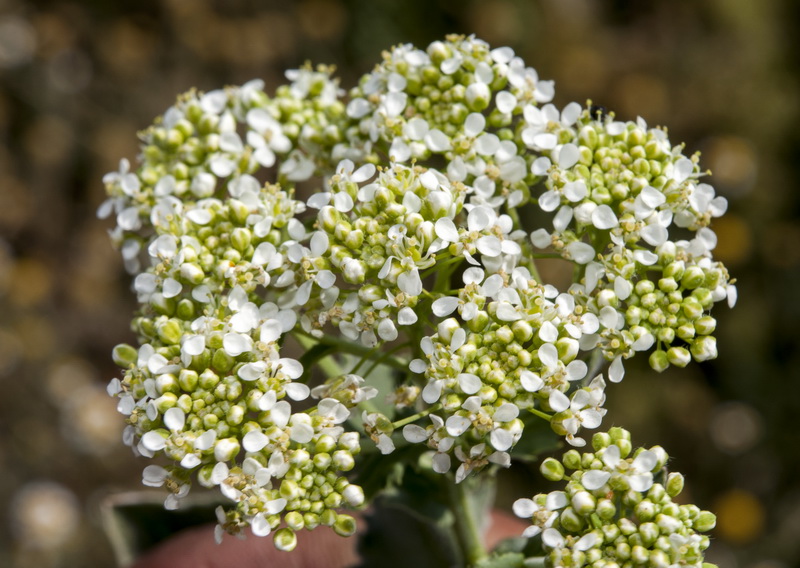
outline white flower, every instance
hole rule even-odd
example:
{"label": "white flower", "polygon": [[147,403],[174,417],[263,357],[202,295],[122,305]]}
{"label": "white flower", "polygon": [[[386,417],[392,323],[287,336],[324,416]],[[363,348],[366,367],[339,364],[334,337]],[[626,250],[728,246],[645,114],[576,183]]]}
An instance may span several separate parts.
{"label": "white flower", "polygon": [[645,492],[653,485],[653,477],[652,472],[658,463],[658,456],[655,451],[647,450],[643,451],[630,463],[630,467],[619,468],[623,462],[619,446],[611,445],[604,450],[602,460],[605,466],[604,470],[590,470],[583,475],[581,482],[586,489],[591,491],[601,488],[611,478],[612,474],[624,477],[634,491]]}
{"label": "white flower", "polygon": [[531,518],[534,524],[524,530],[522,537],[531,538],[550,528],[553,524],[558,516],[557,511],[567,506],[569,502],[567,495],[562,491],[555,491],[547,495],[544,506],[538,504],[531,499],[525,498],[516,500],[512,507],[513,512],[520,518]]}

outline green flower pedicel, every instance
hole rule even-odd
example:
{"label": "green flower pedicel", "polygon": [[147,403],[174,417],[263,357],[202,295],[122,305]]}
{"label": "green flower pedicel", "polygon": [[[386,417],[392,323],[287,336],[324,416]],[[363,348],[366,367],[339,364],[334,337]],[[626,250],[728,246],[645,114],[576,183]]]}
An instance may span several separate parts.
{"label": "green flower pedicel", "polygon": [[[570,103],[560,111],[552,103],[554,88],[508,48],[493,49],[473,37],[451,36],[422,50],[406,45],[396,47],[346,95],[327,67],[287,72],[290,83],[267,95],[261,80],[208,93],[187,92],[143,134],[138,167],[125,161],[104,179],[110,197],[98,213],[117,218],[111,236],[121,252],[141,306],[133,324],[139,346],[118,345],[113,358],[125,371],[108,386],[128,424],[123,440],[137,453],[158,462],[144,468],[143,483],[167,488],[166,508],[176,508],[194,483],[219,490],[230,504],[219,509],[218,538],[248,528],[257,536],[272,534],[279,550],[294,549],[297,531],[327,525],[343,536],[355,532],[355,521],[343,510],[362,507],[376,492],[362,490],[361,452],[401,465],[408,455],[452,485],[510,464],[528,426],[543,422],[570,446],[585,446],[584,432],[600,427],[605,414],[606,382],[622,380],[625,360],[643,351],[656,371],[716,357],[714,304],[736,302],[736,289],[724,266],[712,258],[716,237],[708,225],[727,205],[701,177],[698,161],[669,142],[666,131]],[[632,454],[628,432],[614,429],[592,437],[594,453],[567,452],[562,459],[541,462],[545,479],[567,481],[566,490],[517,501],[514,512],[534,522],[525,535],[542,539],[547,566],[701,566],[714,516],[671,501],[684,483],[678,474],[661,474],[667,455],[657,448]],[[541,280],[536,259],[556,257],[573,264],[574,281],[564,290]],[[453,520],[469,566],[488,561],[470,522],[462,524],[463,506]]]}

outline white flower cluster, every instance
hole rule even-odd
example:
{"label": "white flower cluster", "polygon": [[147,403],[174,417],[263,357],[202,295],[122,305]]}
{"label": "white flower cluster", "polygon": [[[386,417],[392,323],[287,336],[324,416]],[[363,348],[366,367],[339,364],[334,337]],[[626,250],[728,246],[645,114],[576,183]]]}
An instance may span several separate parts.
{"label": "white flower cluster", "polygon": [[651,367],[661,372],[671,364],[684,367],[691,359],[702,361],[716,357],[715,321],[708,313],[714,303],[726,299],[731,307],[736,303],[736,290],[724,266],[711,258],[718,239],[708,226],[712,218],[722,216],[728,204],[710,185],[697,181],[701,175],[696,156],[687,159],[682,153],[682,146],[671,146],[665,130],[648,127],[641,118],[634,122],[618,122],[612,117],[583,112],[573,103],[559,113],[551,104],[543,108],[532,124],[546,124],[542,133],[527,141],[543,152],[533,165],[534,173],[544,176],[546,190],[537,201],[542,211],[553,214],[551,231],[542,227],[531,234],[532,243],[539,248],[551,248],[582,266],[583,277],[575,288],[586,310],[613,321],[596,341],[607,357],[628,356],[657,347],[650,359]]}
{"label": "white flower cluster", "polygon": [[[523,535],[529,537],[540,535],[549,566],[604,567],[631,565],[653,567],[689,566],[699,568],[709,565],[703,562],[703,554],[709,545],[709,537],[698,534],[714,529],[716,516],[693,505],[679,505],[671,500],[682,491],[684,482],[681,474],[661,472],[668,458],[662,447],[632,451],[629,432],[613,427],[609,432],[596,434],[593,439],[594,452],[581,454],[574,450],[566,453],[561,462],[550,457],[542,463],[541,470],[545,477],[553,481],[565,479],[565,468],[575,471],[567,479],[566,490],[517,500],[512,508],[518,517],[531,519],[532,524]],[[655,482],[657,476],[663,478],[663,483]]]}
{"label": "white flower cluster", "polygon": [[[435,472],[455,471],[456,482],[492,463],[507,467],[527,420],[545,419],[572,446],[585,446],[582,430],[598,428],[605,414],[605,383],[599,362],[609,362],[608,381],[623,379],[623,359],[651,349],[650,363],[657,370],[716,357],[712,305],[726,298],[732,306],[737,294],[725,267],[711,258],[716,239],[708,221],[724,212],[725,201],[699,180],[699,167],[660,130],[599,115],[572,102],[560,111],[552,105],[553,83],[544,81],[509,48],[493,49],[474,37],[451,36],[424,49],[394,47],[345,99],[326,67],[288,72],[289,83],[269,98],[260,81],[205,94],[187,93],[143,134],[141,165],[132,171],[127,160],[104,179],[110,196],[99,214],[117,216],[112,236],[121,250],[142,307],[133,325],[141,344],[114,352],[126,375],[109,386],[130,423],[125,440],[144,456],[165,455],[172,464],[145,468],[145,483],[170,488],[169,507],[187,492],[193,476],[204,486],[218,486],[236,505],[221,514],[221,525],[234,532],[249,524],[259,536],[274,530],[277,546],[291,549],[295,530],[327,524],[348,535],[354,528],[352,518],[335,510],[342,505],[360,506],[364,492],[340,474],[353,468],[363,433],[386,455],[404,442],[427,445]],[[368,376],[381,362],[395,369],[394,417],[378,413],[368,400],[378,395]],[[541,282],[535,260],[555,255],[575,264],[575,281],[566,290]],[[355,369],[332,369],[331,353],[313,346],[358,356]],[[536,225],[534,202],[553,217],[546,228]],[[294,341],[309,349],[308,358],[289,356]],[[294,197],[298,181],[313,189],[303,201]],[[315,368],[329,375],[315,387]],[[305,369],[299,359],[321,364]]]}
{"label": "white flower cluster", "polygon": [[[306,236],[302,223],[296,218],[306,207],[277,185],[260,183],[254,175],[260,167],[273,167],[279,154],[278,179],[305,180],[315,170],[309,144],[319,133],[305,111],[333,108],[338,104],[325,87],[313,101],[302,99],[311,84],[333,85],[326,75],[303,70],[283,98],[267,99],[257,81],[238,89],[184,97],[145,135],[144,164],[136,174],[129,173],[127,161],[105,179],[111,197],[100,213],[117,212],[116,234],[129,269],[137,273],[133,284],[142,308],[133,325],[142,340],[139,349],[122,345],[115,350],[116,361],[127,370],[123,378],[112,380],[108,391],[119,398],[119,411],[129,417],[124,441],[148,458],[163,453],[174,465],[145,467],[143,479],[147,486],[168,486],[167,508],[174,508],[189,491],[193,473],[201,486],[217,487],[236,505],[224,514],[220,527],[235,532],[247,524],[261,537],[283,523],[287,526],[275,534],[276,546],[292,548],[294,531],[326,524],[347,535],[354,529],[353,518],[336,511],[343,505],[360,506],[364,499],[363,491],[340,474],[351,470],[360,448],[359,435],[342,427],[354,405],[376,393],[361,387],[361,377],[347,376],[350,397],[340,397],[335,389],[314,392],[321,401],[301,412],[292,405],[310,396],[302,363],[281,353],[281,345],[299,318],[286,299],[298,293],[294,288],[293,242]],[[296,113],[304,118],[300,125],[292,118]]]}

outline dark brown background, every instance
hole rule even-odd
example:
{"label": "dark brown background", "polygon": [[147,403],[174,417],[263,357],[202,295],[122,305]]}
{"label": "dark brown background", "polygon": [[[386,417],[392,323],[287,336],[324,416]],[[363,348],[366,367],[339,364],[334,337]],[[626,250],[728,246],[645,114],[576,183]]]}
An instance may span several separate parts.
{"label": "dark brown background", "polygon": [[[673,142],[685,140],[689,151],[701,150],[716,189],[730,200],[730,213],[714,224],[721,241],[716,253],[739,279],[739,304],[734,311],[718,307],[720,360],[658,375],[638,365],[619,386],[610,387],[607,423],[628,426],[640,444],[662,443],[675,458],[671,466],[687,474],[689,497],[720,515],[710,559],[729,568],[787,568],[800,565],[800,458],[797,415],[800,410],[800,350],[796,349],[800,319],[800,234],[798,184],[800,165],[798,4],[793,0],[594,0],[411,0],[306,0],[297,2],[228,0],[44,1],[0,0],[0,565],[14,567],[109,566],[110,549],[98,535],[93,503],[108,490],[137,487],[144,462],[133,459],[119,441],[122,420],[103,389],[115,372],[109,353],[115,343],[132,339],[127,325],[135,305],[119,260],[105,235],[109,225],[93,217],[103,197],[102,175],[137,153],[135,134],[173,102],[175,95],[194,86],[205,90],[260,77],[273,87],[283,82],[282,71],[309,61],[336,64],[346,87],[375,64],[381,50],[401,41],[424,45],[451,32],[474,33],[496,46],[510,45],[544,77],[556,79],[556,104],[592,99],[630,120],[641,114],[650,124],[668,124]],[[508,479],[524,484],[525,469],[514,469]],[[500,495],[506,505],[516,495]]]}

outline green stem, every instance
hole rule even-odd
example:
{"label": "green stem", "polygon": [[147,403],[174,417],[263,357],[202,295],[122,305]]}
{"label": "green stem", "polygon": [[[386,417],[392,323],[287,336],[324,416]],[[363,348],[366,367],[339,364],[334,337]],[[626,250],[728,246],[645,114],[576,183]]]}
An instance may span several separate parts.
{"label": "green stem", "polygon": [[373,364],[365,371],[362,377],[366,379],[378,365],[382,364],[385,359],[392,354],[404,348],[408,347],[411,343],[407,342],[396,346],[389,350],[381,354],[381,356],[374,360]]}
{"label": "green stem", "polygon": [[548,422],[552,420],[553,416],[546,413],[535,408],[528,408],[527,410],[533,414],[543,419],[548,421]]}
{"label": "green stem", "polygon": [[522,228],[522,226],[517,209],[514,207],[507,207],[506,210],[508,215],[511,217],[514,228],[518,229]]}
{"label": "green stem", "polygon": [[438,410],[442,407],[442,403],[436,403],[427,409],[420,412],[411,416],[405,418],[392,423],[393,427],[397,429],[406,425],[414,422],[419,419],[424,417]]}
{"label": "green stem", "polygon": [[586,377],[586,381],[590,382],[603,367],[606,363],[601,350],[599,349],[595,349],[591,356],[589,363],[588,370]]}
{"label": "green stem", "polygon": [[524,560],[523,564],[524,568],[545,568],[546,557],[532,557]]}
{"label": "green stem", "polygon": [[455,519],[455,529],[464,554],[467,566],[474,567],[481,561],[487,558],[487,553],[483,545],[481,532],[479,528],[476,513],[471,505],[468,497],[466,483],[452,483],[448,483],[450,502]]}
{"label": "green stem", "polygon": [[[302,331],[295,331],[294,336],[300,341],[301,336],[314,342],[329,345],[335,347],[342,352],[349,353],[367,359],[372,359],[374,354],[379,352],[372,349],[334,336],[326,335],[320,338],[314,337]],[[408,371],[408,364],[402,361],[392,357],[386,357],[383,362],[388,366],[405,371]]]}

